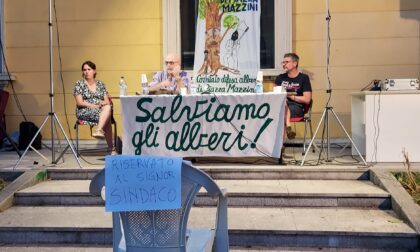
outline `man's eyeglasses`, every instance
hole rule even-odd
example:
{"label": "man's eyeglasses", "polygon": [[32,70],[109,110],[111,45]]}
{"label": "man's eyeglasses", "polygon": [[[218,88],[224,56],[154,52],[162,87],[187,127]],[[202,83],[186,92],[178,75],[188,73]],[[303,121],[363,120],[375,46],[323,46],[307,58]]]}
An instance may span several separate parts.
{"label": "man's eyeglasses", "polygon": [[168,64],[172,65],[177,62],[175,61],[165,61],[165,64],[168,65]]}
{"label": "man's eyeglasses", "polygon": [[293,61],[282,61],[282,64],[286,64],[291,62]]}

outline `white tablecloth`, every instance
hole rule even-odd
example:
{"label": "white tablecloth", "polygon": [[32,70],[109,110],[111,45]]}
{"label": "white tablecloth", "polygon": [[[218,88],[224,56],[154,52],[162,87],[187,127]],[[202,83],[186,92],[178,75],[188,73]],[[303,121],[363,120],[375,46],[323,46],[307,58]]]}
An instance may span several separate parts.
{"label": "white tablecloth", "polygon": [[158,96],[127,96],[121,98],[121,105],[123,133],[122,137],[124,154],[188,157],[218,156],[237,157],[279,157],[283,141],[284,115],[284,106],[287,94],[272,93],[252,94],[220,94],[177,96],[164,95]]}

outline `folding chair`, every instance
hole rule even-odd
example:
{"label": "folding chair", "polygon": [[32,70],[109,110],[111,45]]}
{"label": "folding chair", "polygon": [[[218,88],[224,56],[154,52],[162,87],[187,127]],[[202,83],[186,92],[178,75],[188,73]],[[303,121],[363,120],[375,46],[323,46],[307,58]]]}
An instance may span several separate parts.
{"label": "folding chair", "polygon": [[[313,131],[311,121],[312,108],[313,100],[311,100],[310,103],[305,105],[304,112],[304,116],[302,117],[295,117],[290,118],[290,122],[294,122],[295,123],[299,122],[303,122],[305,123],[304,128],[303,150],[302,154],[304,155],[306,151],[306,141],[308,126],[309,124],[310,135],[311,133],[311,140],[313,137]],[[315,150],[316,146],[314,144],[313,152],[315,152]]]}
{"label": "folding chair", "polygon": [[[113,251],[177,252],[182,252],[189,251],[193,252],[204,251],[209,248],[216,252],[229,252],[227,209],[227,198],[224,191],[220,189],[213,179],[203,172],[184,161],[182,165],[182,185],[181,208],[172,210],[153,210],[145,211],[113,212]],[[218,198],[215,229],[207,228],[193,229],[187,230],[188,217],[195,198],[201,187],[205,188],[210,196],[214,198]],[[105,168],[92,179],[90,186],[90,193],[99,196],[104,185],[105,181]]]}
{"label": "folding chair", "polygon": [[[92,136],[92,128],[98,124],[96,122],[92,122],[79,119],[77,119],[74,126],[76,138],[75,140],[76,142],[76,152],[78,157],[80,156],[79,141],[79,126],[86,125],[90,126],[90,135]],[[111,123],[114,127],[113,132],[114,136],[112,137],[114,138],[113,142],[114,148],[118,150],[118,141],[117,128],[117,124],[115,119],[113,115],[113,103],[111,98],[109,95],[109,98],[111,106]]]}

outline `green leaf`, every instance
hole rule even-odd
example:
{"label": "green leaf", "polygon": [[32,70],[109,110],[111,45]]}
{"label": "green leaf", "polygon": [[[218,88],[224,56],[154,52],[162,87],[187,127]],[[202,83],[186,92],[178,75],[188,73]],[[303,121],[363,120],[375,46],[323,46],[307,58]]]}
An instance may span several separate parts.
{"label": "green leaf", "polygon": [[36,179],[39,183],[39,181],[45,181],[47,178],[47,171],[43,170],[45,171],[41,171],[36,175]]}
{"label": "green leaf", "polygon": [[231,14],[229,15],[227,15],[223,20],[223,26],[226,28],[232,29],[238,25],[240,20],[239,19],[238,17]]}

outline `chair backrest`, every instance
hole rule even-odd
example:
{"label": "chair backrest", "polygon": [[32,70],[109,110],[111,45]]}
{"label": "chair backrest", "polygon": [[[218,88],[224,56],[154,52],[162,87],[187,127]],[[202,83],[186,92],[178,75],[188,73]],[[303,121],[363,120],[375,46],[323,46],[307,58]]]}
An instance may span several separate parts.
{"label": "chair backrest", "polygon": [[313,101],[312,98],[309,104],[305,104],[304,110],[304,114],[307,115],[305,114],[310,113],[312,108]]}
{"label": "chair backrest", "polygon": [[[218,197],[219,201],[218,203],[215,236],[213,246],[213,251],[228,251],[227,210],[227,200],[223,192],[217,185],[208,175],[185,162],[182,163],[182,186],[181,209],[171,210],[137,211],[113,213],[114,251],[118,251],[118,247],[123,236],[126,244],[126,251],[156,251],[165,252],[186,251],[187,245],[186,237],[188,217],[195,198],[199,190],[203,187],[207,190],[208,194],[214,198]],[[95,195],[99,195],[105,178],[103,169],[92,181],[90,187],[90,192]]]}

